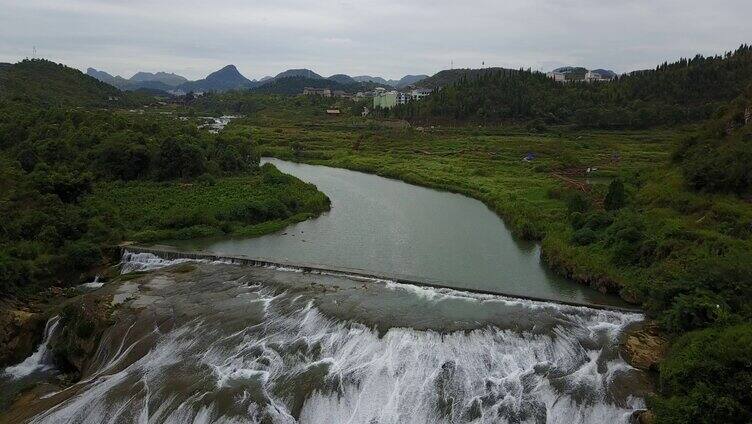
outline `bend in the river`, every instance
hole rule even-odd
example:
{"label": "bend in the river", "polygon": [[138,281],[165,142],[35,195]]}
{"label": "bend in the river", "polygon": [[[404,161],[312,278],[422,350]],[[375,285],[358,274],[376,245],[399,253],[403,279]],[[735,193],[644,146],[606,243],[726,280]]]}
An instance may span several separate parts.
{"label": "bend in the river", "polygon": [[516,239],[498,216],[480,201],[458,194],[439,191],[373,175],[344,169],[290,162],[266,157],[263,162],[272,163],[282,171],[314,184],[332,200],[331,211],[315,219],[300,223],[273,234],[251,239],[233,238],[192,240],[172,243],[179,249],[206,252],[219,255],[239,255],[298,263],[308,263],[364,270],[383,275],[397,275],[442,282],[460,289],[472,289],[569,302],[624,306],[624,302],[615,296],[605,295],[590,288],[555,275],[540,259],[540,245]]}

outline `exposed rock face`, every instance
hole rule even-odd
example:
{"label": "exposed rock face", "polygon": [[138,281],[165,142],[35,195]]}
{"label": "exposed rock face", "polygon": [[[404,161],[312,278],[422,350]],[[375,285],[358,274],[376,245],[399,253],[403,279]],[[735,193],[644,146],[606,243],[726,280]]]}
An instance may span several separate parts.
{"label": "exposed rock face", "polygon": [[643,370],[657,371],[659,363],[665,356],[668,346],[667,340],[661,335],[658,327],[655,322],[645,322],[626,332],[622,340],[620,347],[622,355],[627,362],[634,367]]}
{"label": "exposed rock face", "polygon": [[111,297],[99,295],[83,295],[66,306],[61,313],[63,329],[60,335],[53,340],[51,346],[57,360],[62,366],[79,375],[84,371],[88,362],[97,346],[102,332],[112,324],[111,319],[112,309],[110,303]]}
{"label": "exposed rock face", "polygon": [[8,306],[0,306],[0,368],[12,364],[20,362],[31,354],[40,340],[42,335],[42,331],[46,320],[41,314],[18,309]]}

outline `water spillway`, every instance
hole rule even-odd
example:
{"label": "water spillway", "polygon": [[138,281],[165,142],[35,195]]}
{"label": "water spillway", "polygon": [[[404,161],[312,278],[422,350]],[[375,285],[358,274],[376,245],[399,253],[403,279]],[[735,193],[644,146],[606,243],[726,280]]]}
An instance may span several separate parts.
{"label": "water spillway", "polygon": [[431,279],[412,276],[390,275],[370,271],[325,265],[296,263],[280,260],[261,258],[252,258],[240,255],[220,255],[209,253],[181,251],[163,247],[132,246],[122,247],[123,265],[126,272],[139,271],[147,271],[163,267],[168,264],[196,261],[235,264],[294,272],[301,272],[346,277],[384,283],[391,283],[443,290],[448,290],[480,295],[497,296],[574,306],[582,306],[597,309],[603,309],[638,313],[642,310],[637,307],[555,299],[549,299],[535,296],[506,293],[496,290],[489,290],[470,288],[464,288],[456,283],[438,281]]}
{"label": "water spillway", "polygon": [[32,406],[37,412],[28,421],[42,423],[158,422],[307,423],[627,423],[633,410],[642,408],[650,386],[644,374],[626,364],[618,353],[618,337],[625,327],[643,318],[640,314],[437,289],[387,281],[375,285],[353,276],[311,273],[191,259],[192,271],[171,266],[186,262],[185,258],[168,260],[141,253],[124,257],[123,270],[149,269],[153,272],[109,288],[123,313],[102,338],[93,360],[79,383],[44,394]]}

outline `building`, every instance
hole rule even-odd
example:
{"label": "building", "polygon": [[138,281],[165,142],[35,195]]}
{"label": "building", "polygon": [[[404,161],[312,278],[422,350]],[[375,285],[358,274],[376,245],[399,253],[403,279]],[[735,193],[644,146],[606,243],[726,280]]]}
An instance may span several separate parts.
{"label": "building", "polygon": [[546,74],[548,78],[552,79],[556,82],[566,82],[566,76],[567,75],[562,72],[555,71],[549,72]]}
{"label": "building", "polygon": [[423,88],[420,88],[412,90],[410,94],[412,98],[412,100],[420,100],[427,96],[431,94],[433,90],[431,89]]}
{"label": "building", "polygon": [[397,105],[398,91],[387,91],[380,87],[375,90],[373,101],[373,108],[379,108],[390,109]]}
{"label": "building", "polygon": [[587,82],[606,81],[610,81],[610,78],[606,77],[599,73],[595,71],[588,71],[585,75],[585,81]]}
{"label": "building", "polygon": [[327,115],[334,116],[340,115],[341,111],[338,109],[327,109],[326,111]]}
{"label": "building", "polygon": [[303,90],[302,94],[305,95],[317,95],[325,97],[332,97],[332,93],[330,89],[326,88],[305,87]]}
{"label": "building", "polygon": [[414,100],[420,100],[431,94],[433,90],[424,88],[420,88],[418,89],[414,89],[408,92],[401,92],[397,93],[397,104],[402,105]]}

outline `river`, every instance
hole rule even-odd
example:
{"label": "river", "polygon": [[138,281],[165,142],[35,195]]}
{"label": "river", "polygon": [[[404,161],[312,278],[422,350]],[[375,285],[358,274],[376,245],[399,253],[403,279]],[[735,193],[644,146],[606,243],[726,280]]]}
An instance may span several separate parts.
{"label": "river", "polygon": [[271,163],[282,171],[314,184],[332,200],[331,211],[318,218],[303,222],[276,233],[252,239],[209,239],[172,242],[176,247],[185,250],[254,257],[359,269],[387,275],[404,276],[414,280],[429,279],[460,288],[473,288],[507,294],[583,303],[626,305],[618,297],[603,294],[584,285],[572,282],[553,274],[540,259],[540,247],[535,243],[516,239],[498,216],[481,202],[459,194],[439,191],[373,175],[337,168],[302,164],[265,157],[264,162]]}
{"label": "river", "polygon": [[[193,245],[211,251],[326,264],[422,276],[456,284],[457,290],[428,288],[382,279],[303,272],[296,269],[248,267],[235,263],[162,259],[148,253],[125,253],[121,271],[133,277],[109,283],[99,282],[80,288],[114,306],[115,316],[83,367],[80,380],[70,385],[60,380],[51,353],[67,322],[55,316],[49,320],[43,343],[31,357],[0,372],[0,387],[6,402],[16,399],[7,417],[12,422],[55,423],[348,423],[387,424],[410,423],[628,423],[633,411],[646,407],[644,399],[653,388],[649,375],[628,365],[620,355],[619,340],[625,329],[644,318],[641,314],[465,292],[462,287],[475,287],[562,300],[580,300],[609,303],[613,300],[550,275],[539,261],[537,246],[515,241],[498,218],[479,202],[461,196],[425,189],[374,176],[330,168],[273,161],[280,169],[315,183],[334,200],[331,213],[272,235],[253,240],[211,240]],[[132,271],[153,271],[139,276]]]}

